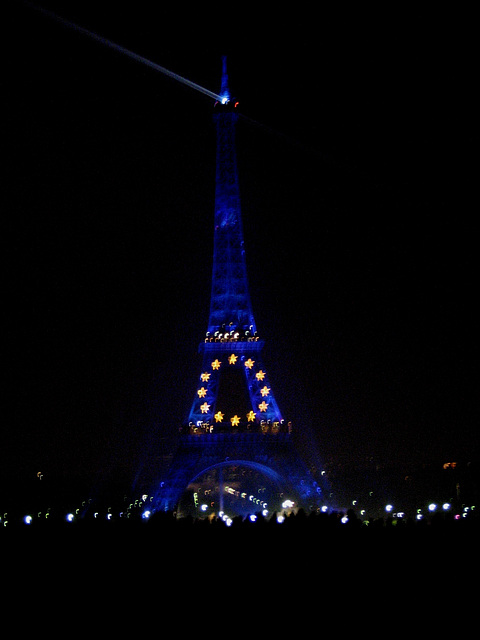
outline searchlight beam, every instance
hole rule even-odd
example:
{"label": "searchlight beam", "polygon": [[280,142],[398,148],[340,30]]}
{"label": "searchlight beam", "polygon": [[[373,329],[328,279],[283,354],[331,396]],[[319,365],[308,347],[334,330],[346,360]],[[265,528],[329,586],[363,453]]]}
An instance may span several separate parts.
{"label": "searchlight beam", "polygon": [[54,20],[82,34],[99,43],[116,51],[177,81],[215,100],[225,104],[228,100],[225,95],[219,95],[158,64],[136,53],[73,22],[65,19],[51,11],[37,6],[27,1],[27,5]]}

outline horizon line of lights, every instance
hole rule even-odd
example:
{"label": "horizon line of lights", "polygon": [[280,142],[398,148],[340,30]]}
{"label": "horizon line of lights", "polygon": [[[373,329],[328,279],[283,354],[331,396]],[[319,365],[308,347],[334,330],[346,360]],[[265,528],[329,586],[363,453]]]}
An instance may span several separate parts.
{"label": "horizon line of lights", "polygon": [[[107,507],[107,513],[101,514],[97,511],[92,514],[95,521],[114,521],[118,519],[128,519],[132,513],[131,508],[141,509],[147,501],[138,499],[131,503],[126,511],[119,511],[116,517],[112,512],[112,507]],[[438,513],[449,513],[454,506],[449,502],[445,502],[440,505],[435,502],[430,502],[423,508],[417,508],[415,516],[416,521],[422,521],[427,514],[434,515]],[[40,511],[37,516],[29,513],[20,518],[16,517],[15,522],[21,521],[27,526],[31,525],[37,520],[48,519],[51,514],[50,508],[42,516]],[[453,516],[456,521],[465,518],[476,510],[476,505],[463,505],[461,511]],[[80,513],[80,509],[68,512],[63,516],[63,520],[68,523],[74,523],[84,518]],[[404,511],[396,511],[392,504],[388,503],[383,510],[394,518],[403,519],[407,516]],[[141,512],[141,519],[147,521],[156,511],[152,508],[148,508]],[[5,527],[9,524],[8,513],[4,512],[0,517],[0,525]],[[296,503],[286,499],[282,504],[283,510],[291,510]],[[266,508],[266,502],[259,505],[264,507],[260,513],[265,518],[269,512]],[[326,514],[330,508],[324,505],[319,509],[322,513]],[[283,522],[285,518],[282,514],[277,514],[277,522]],[[343,524],[348,522],[348,516],[344,515],[341,520]],[[200,510],[205,511],[209,506],[201,504]],[[251,502],[257,500],[250,494]],[[359,514],[364,515],[365,510],[361,510]],[[219,515],[222,520],[226,522],[226,519]],[[256,517],[249,519],[253,522]],[[150,501],[154,500],[152,495]],[[229,515],[227,518],[233,519]]]}

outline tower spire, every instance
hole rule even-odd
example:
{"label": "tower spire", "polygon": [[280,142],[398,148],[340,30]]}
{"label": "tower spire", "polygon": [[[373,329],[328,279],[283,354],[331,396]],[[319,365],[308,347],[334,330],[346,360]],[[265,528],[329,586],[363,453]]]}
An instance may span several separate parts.
{"label": "tower spire", "polygon": [[[209,333],[213,334],[226,325],[235,326],[239,332],[255,333],[256,329],[249,295],[243,234],[240,197],[236,155],[235,134],[237,120],[236,105],[232,103],[217,102],[213,118],[216,126],[216,177],[215,200],[214,249],[210,314],[208,326]],[[222,92],[228,91],[225,56],[223,59]]]}
{"label": "tower spire", "polygon": [[222,74],[220,94],[222,104],[227,104],[231,98],[228,84],[227,61],[227,57],[224,55],[222,58]]}

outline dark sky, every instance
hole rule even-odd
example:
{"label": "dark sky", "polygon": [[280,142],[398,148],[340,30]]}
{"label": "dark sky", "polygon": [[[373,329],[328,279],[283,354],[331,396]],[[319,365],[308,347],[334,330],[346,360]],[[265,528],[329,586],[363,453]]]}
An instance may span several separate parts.
{"label": "dark sky", "polygon": [[[73,2],[41,4],[214,91],[219,91],[222,53],[228,54],[230,83],[244,116],[238,126],[238,158],[251,295],[258,329],[267,342],[265,357],[282,413],[313,438],[325,459],[468,459],[478,451],[477,375],[478,215],[473,92],[475,80],[469,15],[337,15],[277,14],[260,18],[246,11],[231,20],[218,7],[210,14],[158,9],[158,3]],[[188,416],[201,363],[196,349],[207,327],[212,259],[215,146],[211,99],[94,42],[20,3],[8,2],[2,22],[2,147],[5,165],[2,171],[3,344],[5,377],[2,419],[1,474],[28,475],[39,470],[53,474],[135,473],[140,462],[168,452],[177,428]]]}

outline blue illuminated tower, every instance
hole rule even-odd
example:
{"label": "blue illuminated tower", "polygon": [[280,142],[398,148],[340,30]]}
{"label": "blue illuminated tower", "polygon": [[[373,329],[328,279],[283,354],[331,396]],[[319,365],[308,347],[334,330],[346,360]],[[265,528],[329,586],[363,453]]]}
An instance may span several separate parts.
{"label": "blue illuminated tower", "polygon": [[156,498],[158,508],[169,509],[174,507],[188,484],[205,471],[231,463],[252,468],[270,478],[281,492],[290,492],[301,505],[309,508],[323,498],[321,489],[308,472],[293,446],[290,424],[283,419],[274,396],[269,372],[262,361],[264,342],[258,334],[251,306],[248,284],[236,157],[235,135],[238,118],[237,103],[230,94],[224,58],[220,98],[215,105],[214,121],[216,128],[216,177],[214,231],[214,247],[210,312],[206,336],[199,348],[203,361],[188,422],[183,428],[180,443],[169,472],[159,488]]}
{"label": "blue illuminated tower", "polygon": [[[210,314],[205,341],[200,344],[200,351],[203,355],[203,365],[195,398],[189,416],[190,432],[199,433],[230,429],[260,429],[264,432],[278,431],[285,426],[273,393],[270,380],[261,357],[264,341],[259,338],[252,310],[248,285],[236,157],[235,133],[238,116],[236,109],[238,103],[230,97],[224,57],[221,91],[222,101],[216,102],[214,118],[217,142],[216,151],[216,177],[214,235],[214,249]],[[222,379],[227,376],[233,379],[227,388],[242,379],[248,392],[249,403],[240,402],[238,407],[223,394],[219,397]],[[238,372],[236,376],[232,376],[232,369]],[[221,399],[228,404],[222,406]]]}

